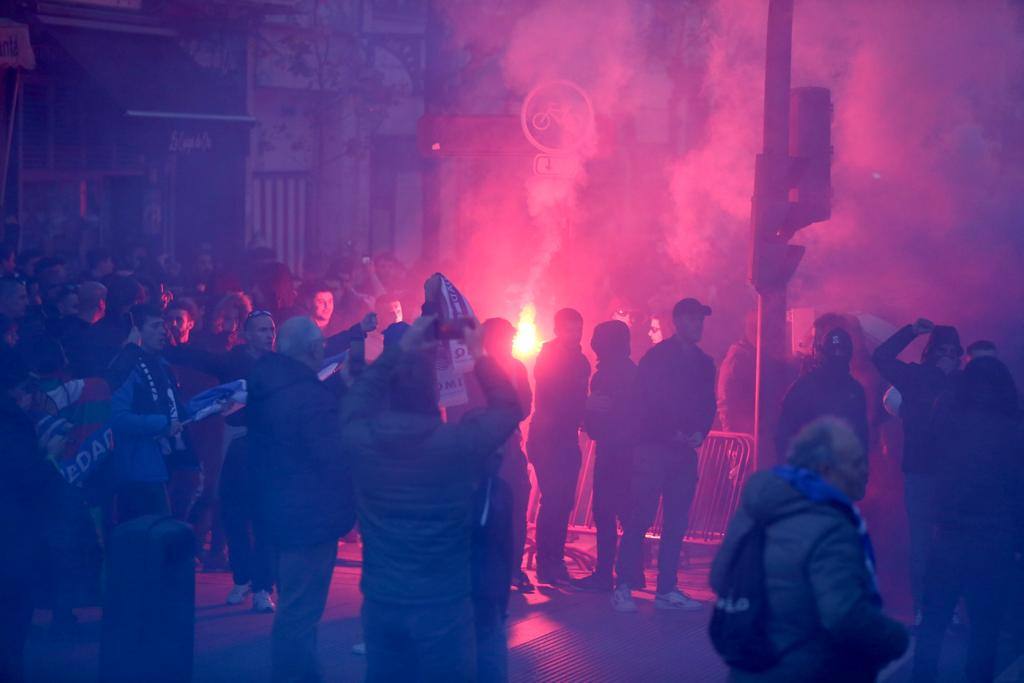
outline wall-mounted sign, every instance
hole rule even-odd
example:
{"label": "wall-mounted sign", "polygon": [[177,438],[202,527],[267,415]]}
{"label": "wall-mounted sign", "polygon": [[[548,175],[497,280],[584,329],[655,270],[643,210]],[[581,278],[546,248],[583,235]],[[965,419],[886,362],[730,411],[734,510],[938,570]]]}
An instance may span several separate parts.
{"label": "wall-mounted sign", "polygon": [[576,152],[592,137],[594,129],[594,112],[589,96],[581,87],[568,80],[557,80],[540,84],[527,94],[522,106],[520,118],[523,132],[529,142],[537,149],[548,154],[564,154]]}
{"label": "wall-mounted sign", "polygon": [[118,9],[137,10],[141,9],[142,4],[142,0],[56,0],[64,4],[71,4],[95,6]]}
{"label": "wall-mounted sign", "polygon": [[213,146],[213,140],[211,135],[206,131],[194,132],[190,132],[178,130],[172,130],[168,151],[174,153],[187,154],[197,152],[204,152],[212,150]]}
{"label": "wall-mounted sign", "polygon": [[30,70],[35,69],[35,57],[30,41],[28,26],[0,19],[0,69],[15,68]]}

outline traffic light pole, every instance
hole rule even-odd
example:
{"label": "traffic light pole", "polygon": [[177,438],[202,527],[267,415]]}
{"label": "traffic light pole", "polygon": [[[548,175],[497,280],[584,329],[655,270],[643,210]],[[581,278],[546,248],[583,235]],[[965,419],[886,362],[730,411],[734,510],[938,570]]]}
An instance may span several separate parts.
{"label": "traffic light pole", "polygon": [[764,107],[763,153],[757,156],[752,211],[751,281],[758,293],[755,402],[755,436],[757,469],[764,469],[775,464],[782,454],[775,455],[772,438],[778,418],[777,413],[784,389],[784,377],[779,371],[787,355],[786,303],[787,287],[803,250],[790,245],[784,235],[789,205],[790,170],[789,139],[793,0],[770,0],[768,17]]}

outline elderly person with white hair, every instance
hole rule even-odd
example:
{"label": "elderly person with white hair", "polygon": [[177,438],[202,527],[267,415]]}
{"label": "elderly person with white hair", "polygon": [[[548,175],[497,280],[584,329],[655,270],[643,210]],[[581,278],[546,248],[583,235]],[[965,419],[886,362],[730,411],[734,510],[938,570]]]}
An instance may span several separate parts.
{"label": "elderly person with white hair", "polygon": [[[730,681],[874,681],[882,668],[902,655],[909,644],[906,629],[883,613],[874,572],[874,557],[866,528],[854,503],[864,496],[869,470],[862,442],[849,424],[834,417],[822,417],[807,425],[791,443],[786,465],[753,474],[745,486],[740,507],[731,522],[724,542],[712,565],[711,584],[719,598],[711,635],[731,668]],[[734,625],[745,619],[756,625],[745,633],[746,641],[734,631],[732,641],[721,642],[722,624],[731,619]],[[763,607],[759,620],[745,614],[756,601]]]}
{"label": "elderly person with white hair", "polygon": [[298,317],[286,321],[277,332],[277,352],[266,354],[257,362],[249,378],[248,413],[250,459],[259,505],[273,553],[279,600],[272,632],[272,680],[320,680],[316,653],[316,630],[325,606],[336,556],[338,539],[352,529],[355,517],[347,454],[341,450],[338,409],[342,383],[321,382],[316,375],[324,360],[324,339],[321,331],[310,318]]}

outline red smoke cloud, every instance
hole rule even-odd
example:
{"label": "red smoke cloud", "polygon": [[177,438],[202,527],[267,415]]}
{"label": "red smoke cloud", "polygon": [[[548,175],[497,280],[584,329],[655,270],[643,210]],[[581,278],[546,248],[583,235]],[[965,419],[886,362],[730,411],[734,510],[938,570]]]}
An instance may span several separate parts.
{"label": "red smoke cloud", "polygon": [[[582,154],[586,172],[575,180],[556,183],[532,176],[528,158],[461,162],[457,224],[465,246],[467,288],[492,309],[513,318],[525,299],[536,298],[542,331],[555,307],[574,304],[596,322],[619,296],[650,312],[685,294],[706,298],[722,314],[709,329],[711,347],[720,347],[741,328],[741,313],[752,301],[746,276],[754,155],[760,150],[766,2],[586,2],[551,0],[510,4],[447,2],[455,38],[470,57],[459,89],[463,111],[516,114],[523,95],[541,80],[572,79],[590,92],[598,118],[596,143]],[[795,239],[809,247],[790,292],[793,303],[817,308],[875,312],[898,324],[923,315],[961,326],[966,342],[979,337],[995,338],[1011,362],[1024,361],[1024,332],[1011,307],[1022,299],[1024,127],[1024,62],[1020,9],[1006,2],[839,0],[796,0],[792,84],[831,87],[834,106],[833,219],[804,230]]]}

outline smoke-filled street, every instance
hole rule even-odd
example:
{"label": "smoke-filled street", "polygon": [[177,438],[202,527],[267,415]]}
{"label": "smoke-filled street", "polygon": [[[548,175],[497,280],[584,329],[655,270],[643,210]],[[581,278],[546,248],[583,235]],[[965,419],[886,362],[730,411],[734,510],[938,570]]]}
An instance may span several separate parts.
{"label": "smoke-filled street", "polygon": [[727,681],[731,683],[1007,682],[1024,678],[1024,362],[1024,0],[5,0],[0,9],[0,682],[371,681]]}

